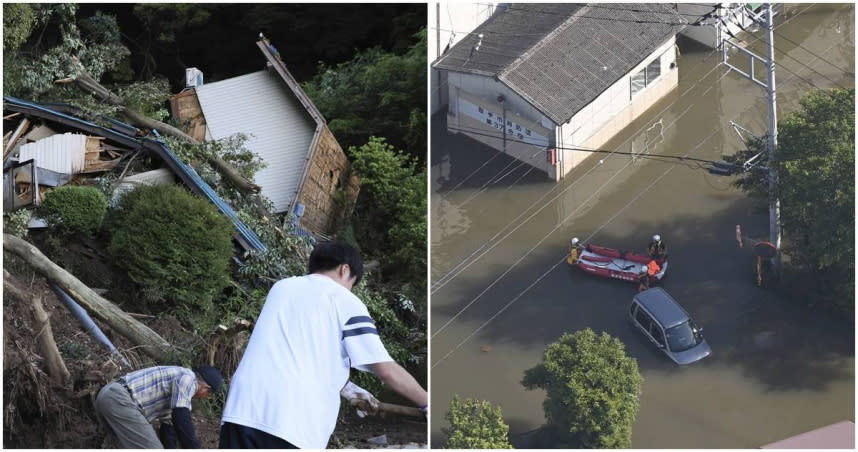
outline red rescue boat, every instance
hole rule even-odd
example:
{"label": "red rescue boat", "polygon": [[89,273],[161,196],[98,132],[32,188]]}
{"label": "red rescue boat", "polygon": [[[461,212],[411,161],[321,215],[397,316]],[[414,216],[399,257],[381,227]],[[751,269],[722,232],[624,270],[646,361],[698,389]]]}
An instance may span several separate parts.
{"label": "red rescue boat", "polygon": [[587,245],[579,249],[577,257],[570,254],[569,263],[598,276],[636,282],[642,266],[649,266],[651,262],[655,261],[659,268],[657,272],[650,273],[651,281],[660,281],[665,275],[668,265],[667,261],[663,259],[653,259],[649,255],[593,245]]}

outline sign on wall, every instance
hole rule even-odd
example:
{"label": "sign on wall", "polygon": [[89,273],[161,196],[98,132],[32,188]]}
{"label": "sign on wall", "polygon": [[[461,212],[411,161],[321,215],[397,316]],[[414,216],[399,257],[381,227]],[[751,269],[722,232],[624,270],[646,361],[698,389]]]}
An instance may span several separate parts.
{"label": "sign on wall", "polygon": [[486,126],[497,130],[499,134],[496,138],[502,138],[505,128],[507,139],[514,140],[537,146],[547,147],[549,143],[548,137],[537,133],[529,127],[519,123],[509,116],[503,118],[503,110],[500,106],[489,108],[474,103],[461,97],[459,99],[459,108],[460,112],[478,121]]}

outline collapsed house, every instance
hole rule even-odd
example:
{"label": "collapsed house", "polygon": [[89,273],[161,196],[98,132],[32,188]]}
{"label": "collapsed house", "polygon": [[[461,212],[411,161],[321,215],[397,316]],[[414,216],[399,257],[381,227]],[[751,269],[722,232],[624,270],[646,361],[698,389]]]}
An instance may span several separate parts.
{"label": "collapsed house", "polygon": [[288,70],[274,47],[263,37],[256,43],[264,58],[265,68],[259,71],[211,83],[203,83],[201,73],[192,67],[186,76],[188,88],[171,99],[172,115],[182,123],[187,134],[200,141],[225,138],[238,133],[248,134],[249,138],[245,146],[262,158],[266,166],[257,173],[253,182],[261,187],[261,193],[272,202],[276,213],[294,213],[300,227],[316,235],[332,235],[339,229],[350,213],[359,190],[359,178],[352,173],[350,162],[328,127],[324,118]]}
{"label": "collapsed house", "polygon": [[149,152],[159,157],[164,166],[156,170],[125,176],[115,192],[127,190],[140,183],[148,184],[182,182],[194,193],[211,201],[236,227],[235,241],[245,250],[262,250],[266,248],[255,233],[240,220],[234,210],[187,164],[181,161],[157,134],[144,137],[135,127],[107,118],[108,127],[74,116],[77,108],[64,104],[47,106],[10,97],[3,97],[4,130],[8,131],[3,138],[4,166],[3,181],[4,211],[8,212],[31,206],[38,206],[48,191],[67,184],[92,185],[98,175],[117,169],[120,163],[127,166],[136,153]]}

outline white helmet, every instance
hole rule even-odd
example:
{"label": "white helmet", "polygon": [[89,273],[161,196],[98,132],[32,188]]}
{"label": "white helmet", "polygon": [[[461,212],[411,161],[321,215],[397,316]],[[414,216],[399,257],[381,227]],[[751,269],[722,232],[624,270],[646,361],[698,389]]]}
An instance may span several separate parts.
{"label": "white helmet", "polygon": [[574,246],[578,244],[579,243],[579,239],[576,237],[575,237],[571,239],[571,245]]}
{"label": "white helmet", "polygon": [[646,272],[648,272],[648,267],[646,266],[641,266],[641,273]]}
{"label": "white helmet", "polygon": [[656,241],[660,241],[661,238],[660,235],[656,234],[653,236],[653,240]]}

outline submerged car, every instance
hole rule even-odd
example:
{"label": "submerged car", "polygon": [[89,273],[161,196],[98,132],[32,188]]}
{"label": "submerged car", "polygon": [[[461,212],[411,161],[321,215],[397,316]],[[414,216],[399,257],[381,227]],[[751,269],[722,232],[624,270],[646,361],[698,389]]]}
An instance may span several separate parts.
{"label": "submerged car", "polygon": [[629,311],[630,321],[652,342],[670,358],[679,365],[689,364],[700,360],[710,355],[711,349],[703,337],[701,328],[696,325],[685,310],[665,291],[660,286],[640,292],[634,297]]}

